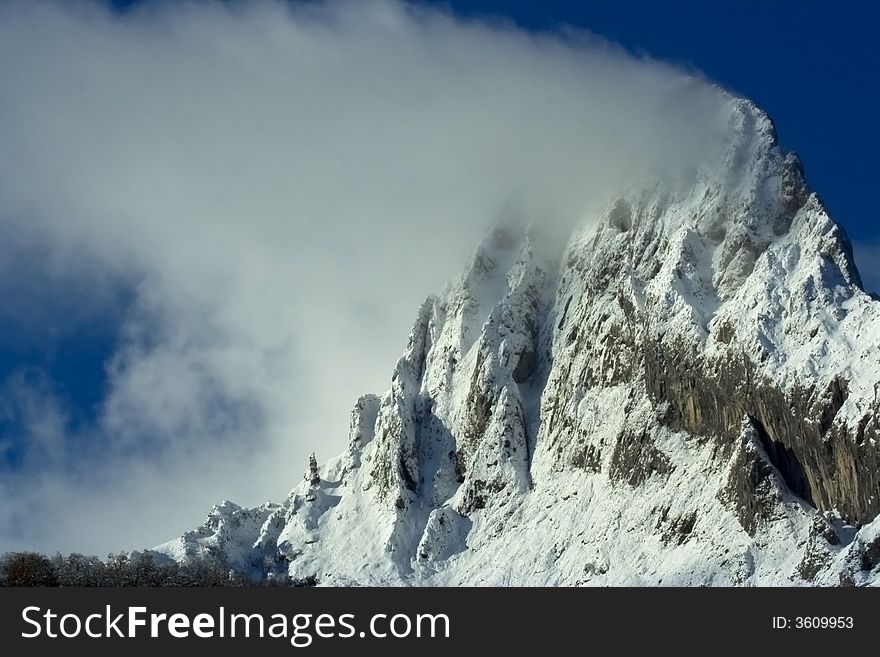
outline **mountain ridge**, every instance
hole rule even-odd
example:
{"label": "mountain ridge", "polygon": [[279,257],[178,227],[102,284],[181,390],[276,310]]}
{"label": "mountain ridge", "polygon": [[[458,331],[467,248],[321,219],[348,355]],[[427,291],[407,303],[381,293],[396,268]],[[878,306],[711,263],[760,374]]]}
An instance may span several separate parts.
{"label": "mountain ridge", "polygon": [[349,448],[322,468],[319,481],[303,480],[283,502],[246,510],[227,502],[214,507],[205,525],[155,549],[175,559],[206,550],[220,555],[232,568],[255,578],[315,578],[325,584],[725,585],[874,584],[880,555],[880,452],[876,419],[880,386],[880,304],[863,290],[847,236],[807,184],[798,157],[781,149],[771,119],[751,102],[730,96],[727,137],[685,185],[639,181],[573,230],[563,251],[549,255],[538,227],[496,222],[460,277],[422,304],[386,395],[363,395],[352,412]]}

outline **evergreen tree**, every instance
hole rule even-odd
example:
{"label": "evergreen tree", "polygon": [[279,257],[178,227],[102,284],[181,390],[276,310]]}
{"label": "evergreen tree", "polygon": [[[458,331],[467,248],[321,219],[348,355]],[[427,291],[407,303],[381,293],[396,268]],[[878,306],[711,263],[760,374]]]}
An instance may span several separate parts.
{"label": "evergreen tree", "polygon": [[312,486],[319,484],[321,480],[318,469],[318,465],[314,451],[309,458],[309,466],[306,478]]}

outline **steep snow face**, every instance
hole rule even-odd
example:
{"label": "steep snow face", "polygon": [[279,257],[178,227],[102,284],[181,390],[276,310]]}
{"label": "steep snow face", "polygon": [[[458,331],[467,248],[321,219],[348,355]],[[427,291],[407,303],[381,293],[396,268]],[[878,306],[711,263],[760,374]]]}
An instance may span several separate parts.
{"label": "steep snow face", "polygon": [[323,584],[725,585],[874,583],[880,558],[880,451],[876,421],[880,370],[880,305],[862,290],[847,239],[806,185],[797,157],[780,150],[770,119],[746,100],[730,99],[728,138],[687,186],[639,184],[575,230],[560,257],[547,258],[537,229],[498,224],[474,254],[462,276],[422,305],[386,395],[361,397],[352,413],[349,449],[321,469],[321,481],[303,480],[283,503],[246,511],[228,503],[215,508],[204,527],[156,549],[177,558],[204,549],[224,555],[231,567],[258,576],[316,577]]}

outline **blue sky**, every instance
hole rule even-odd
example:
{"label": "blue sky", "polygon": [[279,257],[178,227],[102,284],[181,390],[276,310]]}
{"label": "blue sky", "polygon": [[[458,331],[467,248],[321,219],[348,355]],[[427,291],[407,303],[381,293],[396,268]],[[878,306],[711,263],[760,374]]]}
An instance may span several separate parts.
{"label": "blue sky", "polygon": [[[168,496],[191,496],[193,509],[208,509],[218,494],[234,494],[243,474],[223,460],[204,466],[206,452],[242,455],[224,441],[240,439],[237,422],[225,420],[218,403],[246,408],[263,389],[240,373],[254,352],[264,358],[251,377],[271,391],[287,385],[277,407],[299,409],[289,400],[299,398],[314,416],[338,418],[329,457],[344,443],[348,409],[359,393],[382,390],[422,295],[456,272],[449,259],[422,257],[425,271],[400,280],[397,297],[377,305],[359,296],[344,297],[349,281],[341,279],[334,291],[346,305],[332,337],[341,361],[358,361],[360,372],[335,374],[329,366],[308,383],[334,391],[334,403],[308,398],[309,386],[285,379],[291,362],[277,356],[287,350],[285,325],[300,318],[274,309],[284,303],[314,308],[315,298],[287,299],[289,284],[271,279],[275,271],[260,271],[267,261],[255,258],[243,279],[203,261],[178,233],[166,245],[144,228],[144,262],[137,248],[117,253],[112,246],[141,246],[128,236],[114,233],[112,228],[88,239],[76,234],[58,240],[64,249],[51,251],[30,234],[0,243],[0,293],[7,302],[0,309],[0,492],[4,474],[18,473],[36,435],[45,456],[58,451],[58,434],[65,434],[61,451],[44,468],[69,469],[90,487],[115,475],[97,467],[104,459],[122,459],[133,453],[168,454],[168,460],[155,462],[164,473],[174,462],[189,476],[197,462],[203,477],[228,477],[214,489],[194,477],[192,489],[169,488]],[[528,30],[557,31],[568,25],[591,31],[628,49],[703,74],[764,107],[775,120],[782,144],[802,156],[808,180],[851,235],[870,287],[880,290],[880,230],[875,219],[874,187],[877,170],[878,55],[873,45],[880,11],[874,2],[765,1],[707,2],[690,1],[538,2],[450,0],[439,4],[466,16],[506,20]],[[110,71],[113,83],[136,98],[142,92],[114,72],[112,58],[130,54],[126,47],[101,58],[104,37],[98,29],[92,69]],[[202,197],[216,195],[207,208],[221,213],[237,202],[219,185],[202,189]],[[217,307],[205,289],[236,295],[239,316]],[[433,251],[457,253],[475,239],[463,229],[460,244],[433,244]],[[372,262],[348,258],[366,288]],[[200,434],[184,451],[170,439],[189,429]],[[243,324],[250,315],[277,330],[252,333]],[[280,462],[284,486],[298,477],[298,467]],[[302,463],[315,444],[300,442],[290,457]],[[148,499],[156,479],[144,476],[139,500]],[[132,417],[148,417],[151,429],[131,431]],[[0,548],[9,523],[26,522],[23,518],[4,519],[0,512]],[[112,2],[119,13],[152,0]],[[64,125],[66,112],[48,115],[48,127]],[[107,114],[125,134],[127,116]],[[191,415],[205,420],[196,430],[185,422]],[[125,100],[118,95],[105,100],[98,110]],[[34,492],[35,508],[53,498]],[[88,124],[81,122],[63,131],[65,138]],[[29,466],[39,476],[41,459],[29,459]],[[106,406],[109,385],[116,385],[112,405]],[[247,182],[265,193],[265,180]],[[134,434],[128,442],[118,440],[117,432]],[[201,245],[217,236],[200,232]],[[212,62],[200,62],[210,79]],[[156,201],[149,188],[144,207]],[[248,472],[264,467],[247,461]],[[244,422],[259,425],[258,413]],[[221,394],[210,396],[218,379]],[[282,234],[271,247],[284,247]],[[197,400],[185,398],[195,386]],[[172,135],[183,143],[189,133]],[[329,333],[324,325],[314,339]],[[204,170],[216,163],[196,163]],[[243,496],[256,493],[240,486]],[[303,276],[297,269],[283,275]],[[39,56],[29,62],[39,69]],[[127,109],[137,114],[137,101]]]}

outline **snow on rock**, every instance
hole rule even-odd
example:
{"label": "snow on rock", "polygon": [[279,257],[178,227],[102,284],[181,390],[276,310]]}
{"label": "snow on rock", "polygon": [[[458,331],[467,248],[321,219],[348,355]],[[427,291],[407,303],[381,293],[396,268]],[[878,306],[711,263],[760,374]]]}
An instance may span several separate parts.
{"label": "snow on rock", "polygon": [[364,395],[354,407],[348,451],[296,486],[284,503],[247,510],[226,502],[214,508],[204,526],[156,549],[174,558],[211,550],[251,577],[316,578],[321,584],[442,585],[863,585],[875,583],[880,559],[880,455],[877,416],[880,381],[880,304],[863,291],[847,238],[806,183],[798,157],[779,148],[771,120],[747,100],[729,98],[728,136],[686,185],[639,181],[596,216],[585,217],[558,256],[549,258],[539,230],[501,222],[492,228],[460,277],[422,305],[385,395]]}

